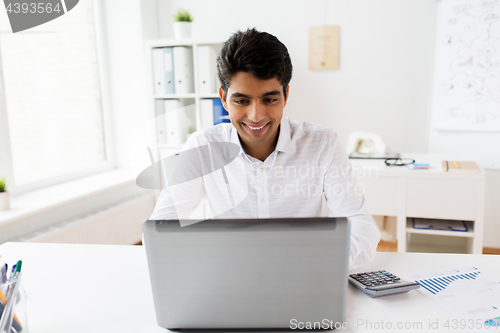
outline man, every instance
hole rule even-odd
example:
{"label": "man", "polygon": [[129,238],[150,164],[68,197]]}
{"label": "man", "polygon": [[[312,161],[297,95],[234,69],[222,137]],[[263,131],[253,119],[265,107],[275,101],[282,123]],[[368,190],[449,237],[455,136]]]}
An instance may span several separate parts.
{"label": "man", "polygon": [[[185,146],[184,151],[197,147],[215,147],[213,143],[231,143],[240,150],[236,157],[225,155],[227,159],[221,168],[213,168],[202,177],[167,187],[160,196],[151,219],[178,219],[190,218],[204,197],[207,201],[213,218],[254,218],[313,217],[321,215],[323,197],[325,197],[331,217],[348,217],[352,223],[351,228],[350,269],[365,265],[373,258],[380,236],[374,221],[366,210],[362,193],[356,186],[350,162],[334,131],[330,128],[307,122],[293,121],[283,116],[283,110],[289,97],[289,85],[292,75],[292,64],[286,47],[273,35],[252,29],[232,35],[223,46],[217,60],[218,73],[221,84],[219,94],[224,107],[228,111],[231,124],[222,124],[194,133]],[[200,153],[204,163],[214,165],[213,159]]]}

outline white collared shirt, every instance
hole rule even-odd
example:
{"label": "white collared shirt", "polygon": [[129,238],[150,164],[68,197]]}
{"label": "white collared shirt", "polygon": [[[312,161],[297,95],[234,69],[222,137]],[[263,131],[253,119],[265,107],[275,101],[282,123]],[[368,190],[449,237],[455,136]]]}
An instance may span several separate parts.
{"label": "white collared shirt", "polygon": [[261,161],[246,154],[241,146],[237,131],[230,123],[221,124],[192,134],[182,151],[206,145],[213,142],[228,142],[238,145],[240,151],[234,159],[228,160],[225,167],[193,180],[169,187],[161,193],[150,220],[169,219],[189,219],[203,198],[208,202],[211,217],[220,219],[235,218],[273,218],[296,217],[321,217],[323,196],[325,196],[331,217],[347,217],[351,222],[351,240],[349,268],[354,269],[365,265],[371,261],[375,254],[380,235],[376,224],[366,210],[362,188],[358,186],[353,174],[351,163],[335,132],[330,128],[303,121],[295,121],[283,116],[280,126],[279,138],[275,150],[265,161]]}

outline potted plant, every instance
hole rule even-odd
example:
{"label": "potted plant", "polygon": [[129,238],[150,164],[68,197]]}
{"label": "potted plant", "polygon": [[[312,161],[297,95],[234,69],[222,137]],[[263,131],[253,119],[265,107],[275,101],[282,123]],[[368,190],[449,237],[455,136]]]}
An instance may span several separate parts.
{"label": "potted plant", "polygon": [[186,38],[190,38],[191,36],[191,23],[193,20],[190,14],[185,10],[181,8],[179,8],[177,12],[173,14],[174,22],[174,35],[176,39]]}
{"label": "potted plant", "polygon": [[0,178],[0,211],[4,210],[8,210],[10,207],[10,191],[9,193],[6,189],[6,185],[5,178]]}

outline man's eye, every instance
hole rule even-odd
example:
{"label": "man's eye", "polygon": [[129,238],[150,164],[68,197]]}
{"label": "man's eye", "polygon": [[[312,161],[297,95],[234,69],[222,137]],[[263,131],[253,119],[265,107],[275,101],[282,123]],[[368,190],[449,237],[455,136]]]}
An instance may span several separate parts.
{"label": "man's eye", "polygon": [[277,99],[266,99],[265,102],[268,103],[273,103],[277,101]]}
{"label": "man's eye", "polygon": [[243,105],[241,104],[246,104],[247,102],[247,100],[243,100],[244,99],[240,100],[235,100],[233,101],[237,104]]}

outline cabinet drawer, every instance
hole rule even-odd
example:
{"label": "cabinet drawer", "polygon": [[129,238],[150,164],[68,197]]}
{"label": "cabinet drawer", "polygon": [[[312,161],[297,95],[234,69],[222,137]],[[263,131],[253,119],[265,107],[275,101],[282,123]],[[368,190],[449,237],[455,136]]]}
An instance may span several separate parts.
{"label": "cabinet drawer", "polygon": [[400,180],[393,178],[358,178],[357,180],[359,184],[363,186],[366,203],[369,213],[373,215],[384,215],[395,216],[397,215],[398,193],[398,185]]}
{"label": "cabinet drawer", "polygon": [[406,215],[411,217],[434,218],[452,219],[461,220],[475,220],[477,213],[477,207],[478,185],[477,181],[450,179],[407,179],[406,194]]}

